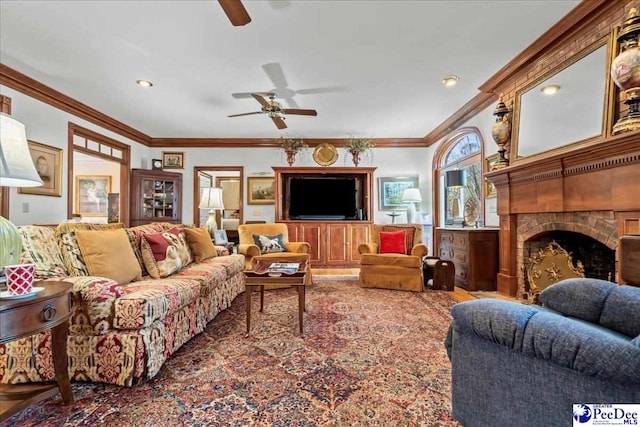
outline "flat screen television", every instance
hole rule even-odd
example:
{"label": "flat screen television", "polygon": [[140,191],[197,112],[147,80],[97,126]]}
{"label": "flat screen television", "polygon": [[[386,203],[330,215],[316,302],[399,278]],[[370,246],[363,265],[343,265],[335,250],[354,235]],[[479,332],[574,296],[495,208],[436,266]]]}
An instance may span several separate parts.
{"label": "flat screen television", "polygon": [[353,219],[357,218],[357,179],[353,177],[328,177],[291,177],[289,181],[289,218],[303,220],[332,220]]}

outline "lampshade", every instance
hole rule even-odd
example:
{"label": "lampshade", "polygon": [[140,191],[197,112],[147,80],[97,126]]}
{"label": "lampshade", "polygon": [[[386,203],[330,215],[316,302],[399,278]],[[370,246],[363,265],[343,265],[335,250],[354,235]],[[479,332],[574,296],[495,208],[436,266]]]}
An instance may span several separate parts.
{"label": "lampshade", "polygon": [[[42,185],[29,151],[26,137],[25,126],[20,122],[5,114],[0,113],[0,186],[15,187],[30,187]],[[8,220],[0,216],[0,271],[5,266],[17,263],[22,250],[22,244],[20,235],[15,225]]]}
{"label": "lampshade", "polygon": [[465,187],[467,182],[466,177],[466,170],[455,169],[457,170],[451,170],[446,172],[446,187]]}
{"label": "lampshade", "polygon": [[222,189],[217,187],[213,187],[209,188],[203,188],[199,208],[202,209],[210,209],[208,215],[208,219],[205,225],[209,232],[210,236],[214,236],[217,226],[215,215],[215,210],[223,210],[224,206],[222,198]]}
{"label": "lampshade", "polygon": [[203,188],[201,197],[200,202],[199,208],[202,209],[223,210],[224,206],[222,196],[222,189],[217,187],[212,187],[210,188]]}
{"label": "lampshade", "polygon": [[24,124],[5,114],[0,114],[0,186],[17,187],[31,187],[43,185],[37,172],[29,151]]}
{"label": "lampshade", "polygon": [[406,202],[421,202],[422,200],[420,192],[421,191],[417,188],[408,188],[404,190],[401,201]]}

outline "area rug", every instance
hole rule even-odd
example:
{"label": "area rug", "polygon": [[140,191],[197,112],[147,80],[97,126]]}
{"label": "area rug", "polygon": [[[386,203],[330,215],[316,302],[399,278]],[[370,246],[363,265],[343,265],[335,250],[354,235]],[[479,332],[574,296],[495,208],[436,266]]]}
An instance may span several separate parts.
{"label": "area rug", "polygon": [[297,326],[297,295],[294,289],[273,290],[265,292],[265,310],[260,314],[258,294],[254,294],[251,338],[245,338],[245,299],[243,293],[199,335],[187,343],[167,361],[158,375],[144,384],[129,388],[100,384],[72,383],[76,404],[68,408],[61,405],[58,397],[23,411],[6,421],[4,425],[35,426],[179,426],[447,426],[458,425],[451,416],[450,399],[451,372],[443,342],[450,319],[450,308],[455,302],[443,291],[429,291],[422,293],[359,288],[355,279],[315,276],[313,285],[307,288],[306,312],[304,318],[304,338],[299,336]]}

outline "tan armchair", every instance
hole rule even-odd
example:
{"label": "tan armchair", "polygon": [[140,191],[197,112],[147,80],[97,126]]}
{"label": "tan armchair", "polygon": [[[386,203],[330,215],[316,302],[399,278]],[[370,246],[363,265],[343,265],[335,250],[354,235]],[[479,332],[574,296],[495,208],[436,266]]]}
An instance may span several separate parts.
{"label": "tan armchair", "polygon": [[[288,230],[286,224],[280,223],[262,223],[258,224],[243,224],[238,227],[238,234],[239,240],[238,253],[245,255],[245,270],[251,270],[254,259],[271,259],[286,262],[307,262],[307,267],[306,284],[311,285],[312,279],[309,258],[311,250],[310,244],[306,242],[290,242],[288,239]],[[282,234],[283,252],[277,252],[261,253],[260,248],[255,244],[254,236],[277,236]]]}
{"label": "tan armchair", "polygon": [[[423,280],[422,259],[429,252],[423,241],[423,230],[421,224],[377,224],[373,226],[372,241],[359,245],[358,250],[361,256],[359,282],[361,287],[367,287],[416,291],[423,291]],[[404,254],[394,253],[379,253],[380,245],[380,232],[406,231],[405,245],[408,252]]]}

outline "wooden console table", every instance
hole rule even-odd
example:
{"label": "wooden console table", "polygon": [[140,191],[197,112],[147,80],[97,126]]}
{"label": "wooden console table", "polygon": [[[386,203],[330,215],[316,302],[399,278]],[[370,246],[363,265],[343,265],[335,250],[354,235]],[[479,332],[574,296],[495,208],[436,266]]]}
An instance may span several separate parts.
{"label": "wooden console table", "polygon": [[69,405],[74,403],[69,377],[67,353],[67,339],[71,306],[70,292],[72,285],[66,282],[56,281],[37,282],[33,285],[45,288],[32,297],[21,299],[0,299],[0,345],[5,343],[51,329],[52,337],[52,352],[56,379],[56,383],[0,384],[0,422],[4,421],[17,412],[31,405],[51,397],[60,392],[65,405]]}

